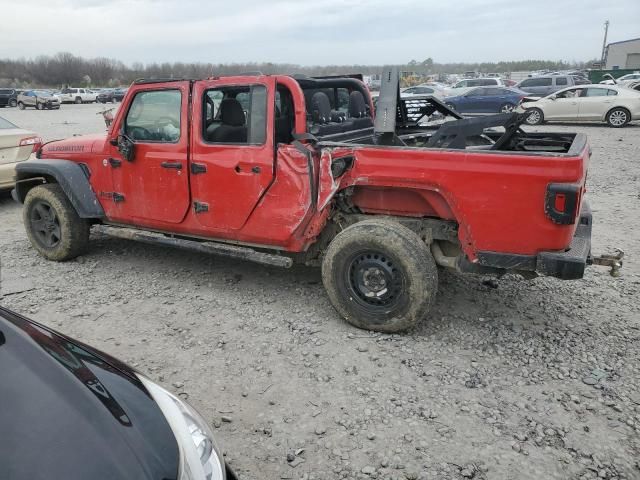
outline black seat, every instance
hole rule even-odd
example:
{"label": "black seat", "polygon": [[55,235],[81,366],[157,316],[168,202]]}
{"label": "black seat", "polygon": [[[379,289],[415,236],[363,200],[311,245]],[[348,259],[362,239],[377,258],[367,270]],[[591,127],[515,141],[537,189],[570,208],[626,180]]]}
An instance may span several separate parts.
{"label": "black seat", "polygon": [[247,143],[247,131],[245,115],[240,102],[234,98],[226,98],[221,101],[220,106],[220,117],[221,124],[210,133],[209,130],[214,124],[207,129],[207,137],[210,142],[219,143]]}
{"label": "black seat", "polygon": [[323,92],[317,92],[313,94],[311,101],[311,114],[313,123],[323,125],[329,123],[331,120],[331,107],[329,97]]}
{"label": "black seat", "polygon": [[360,91],[355,90],[350,93],[349,98],[348,110],[349,120],[352,121],[355,129],[361,129],[373,126],[372,120],[368,113],[367,105],[363,95]]}

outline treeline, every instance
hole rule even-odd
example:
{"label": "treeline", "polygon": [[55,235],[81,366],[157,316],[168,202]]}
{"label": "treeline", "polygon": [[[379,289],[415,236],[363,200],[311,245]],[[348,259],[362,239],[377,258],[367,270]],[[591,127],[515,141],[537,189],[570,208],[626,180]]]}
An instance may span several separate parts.
{"label": "treeline", "polygon": [[[324,75],[354,73],[372,74],[381,73],[382,65],[348,65],[302,66],[294,64],[254,63],[221,64],[207,63],[135,63],[127,65],[120,61],[103,57],[87,59],[66,52],[62,52],[52,56],[41,56],[31,59],[0,59],[0,86],[17,88],[79,86],[116,86],[127,85],[137,78],[167,77],[172,78],[200,78],[216,75],[228,75],[259,71],[266,74],[289,73],[299,73],[309,75]],[[576,62],[529,60],[513,62],[479,63],[437,63],[429,58],[419,62],[414,60],[399,66],[404,70],[427,74],[452,73],[462,73],[466,71],[493,72],[499,73],[548,69],[553,70],[588,67],[594,62]]]}

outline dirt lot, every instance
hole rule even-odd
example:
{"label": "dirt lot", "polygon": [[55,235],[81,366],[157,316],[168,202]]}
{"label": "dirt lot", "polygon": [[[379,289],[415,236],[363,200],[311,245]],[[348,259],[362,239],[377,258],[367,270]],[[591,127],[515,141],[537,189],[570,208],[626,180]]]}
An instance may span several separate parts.
{"label": "dirt lot", "polygon": [[[28,243],[22,226],[20,206],[7,199],[0,200],[0,236],[4,305],[122,358],[191,402],[211,421],[230,462],[245,479],[323,479],[343,478],[416,479],[517,479],[640,478],[640,225],[640,124],[619,130],[598,126],[561,125],[541,128],[586,132],[593,148],[588,187],[595,220],[593,250],[601,254],[620,246],[628,253],[622,277],[613,279],[605,269],[590,268],[583,281],[565,282],[553,279],[522,280],[507,275],[492,289],[479,277],[442,274],[438,300],[430,318],[408,335],[371,334],[351,327],[337,316],[324,294],[318,269],[283,270],[217,257],[212,257],[93,235],[90,253],[70,263],[51,263],[39,257]],[[0,115],[49,139],[104,129],[97,105],[65,105],[59,112],[3,110]],[[287,455],[298,455],[290,465]]]}

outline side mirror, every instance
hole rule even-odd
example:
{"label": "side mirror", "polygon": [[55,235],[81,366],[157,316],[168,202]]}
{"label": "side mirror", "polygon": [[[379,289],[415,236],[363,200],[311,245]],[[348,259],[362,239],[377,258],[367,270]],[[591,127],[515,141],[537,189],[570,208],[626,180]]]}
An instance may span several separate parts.
{"label": "side mirror", "polygon": [[117,148],[120,153],[125,160],[132,162],[134,158],[135,150],[135,143],[131,138],[124,134],[120,134],[117,139]]}
{"label": "side mirror", "polygon": [[554,100],[554,102],[557,98],[557,96],[555,95],[553,95],[549,97],[550,100]]}

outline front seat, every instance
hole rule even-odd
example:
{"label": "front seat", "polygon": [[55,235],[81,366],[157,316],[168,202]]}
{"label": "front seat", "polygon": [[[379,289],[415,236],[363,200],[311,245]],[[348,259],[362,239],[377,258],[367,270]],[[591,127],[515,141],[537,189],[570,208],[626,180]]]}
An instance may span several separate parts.
{"label": "front seat", "polygon": [[[221,124],[211,132],[207,134],[208,140],[215,143],[247,143],[247,131],[245,115],[240,102],[234,98],[226,98],[221,101],[220,106],[220,116]],[[207,129],[213,128],[214,124]]]}

